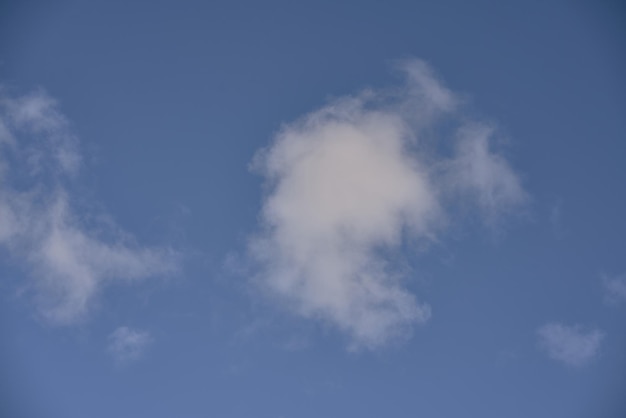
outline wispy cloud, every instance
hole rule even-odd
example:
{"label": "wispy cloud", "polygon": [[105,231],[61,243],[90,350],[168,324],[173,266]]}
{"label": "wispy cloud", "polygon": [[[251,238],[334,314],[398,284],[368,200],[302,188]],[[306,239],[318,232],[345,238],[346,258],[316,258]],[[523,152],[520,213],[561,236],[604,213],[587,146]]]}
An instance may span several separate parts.
{"label": "wispy cloud", "polygon": [[619,276],[613,277],[603,276],[603,282],[605,293],[605,300],[610,304],[615,304],[615,305],[626,302],[626,276]]}
{"label": "wispy cloud", "polygon": [[513,172],[508,162],[501,156],[491,151],[489,142],[494,133],[493,128],[482,124],[473,124],[459,129],[455,155],[446,174],[452,187],[462,195],[473,200],[486,217],[489,222],[495,221],[502,214],[519,207],[527,198],[517,174]]}
{"label": "wispy cloud", "polygon": [[177,256],[174,251],[164,248],[144,248],[137,244],[132,237],[110,222],[102,222],[107,214],[95,214],[76,210],[76,197],[71,186],[82,166],[78,140],[71,132],[67,119],[61,114],[55,101],[42,91],[14,98],[0,89],[0,245],[6,248],[14,260],[25,267],[31,279],[27,284],[34,292],[37,305],[41,314],[53,323],[66,324],[82,319],[89,311],[97,294],[103,286],[112,282],[130,281],[148,277],[172,273],[177,267]]}
{"label": "wispy cloud", "polygon": [[109,341],[108,350],[114,357],[118,364],[125,364],[139,359],[149,345],[153,342],[153,337],[146,331],[136,330],[122,325],[109,335]]}
{"label": "wispy cloud", "polygon": [[540,347],[553,359],[561,362],[567,365],[579,367],[588,363],[596,356],[604,336],[603,332],[596,329],[584,330],[579,326],[569,326],[558,323],[547,323],[539,328],[537,331]]}
{"label": "wispy cloud", "polygon": [[[526,197],[519,178],[504,158],[492,150],[493,129],[484,124],[459,117],[460,100],[436,78],[432,70],[423,61],[413,60],[402,64],[407,83],[400,89],[363,92],[353,97],[340,98],[282,128],[269,147],[259,152],[253,162],[253,168],[266,178],[269,187],[261,212],[261,232],[250,241],[250,257],[260,268],[255,282],[296,313],[328,322],[348,334],[354,347],[377,347],[395,338],[407,336],[414,324],[428,321],[432,309],[406,289],[404,275],[384,256],[397,253],[405,241],[426,242],[433,239],[447,222],[448,208],[462,197],[476,204],[487,222],[523,204]],[[432,140],[433,132],[444,131],[451,126],[456,126],[453,132]]]}

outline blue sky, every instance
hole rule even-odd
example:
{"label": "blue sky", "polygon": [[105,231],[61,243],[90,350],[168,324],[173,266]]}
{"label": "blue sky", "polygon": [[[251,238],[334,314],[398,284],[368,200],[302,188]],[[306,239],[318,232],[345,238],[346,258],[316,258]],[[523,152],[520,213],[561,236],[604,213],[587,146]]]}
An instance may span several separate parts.
{"label": "blue sky", "polygon": [[626,247],[625,198],[626,71],[624,11],[616,2],[311,2],[35,1],[4,1],[0,15],[0,415],[11,417],[526,417],[623,417],[626,412]]}

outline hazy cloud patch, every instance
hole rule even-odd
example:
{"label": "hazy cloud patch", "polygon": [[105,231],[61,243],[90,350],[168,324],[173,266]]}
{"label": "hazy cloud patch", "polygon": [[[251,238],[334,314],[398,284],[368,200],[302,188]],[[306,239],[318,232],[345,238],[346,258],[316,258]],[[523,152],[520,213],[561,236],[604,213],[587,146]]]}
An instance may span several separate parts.
{"label": "hazy cloud patch", "polygon": [[[295,313],[329,323],[348,334],[353,347],[376,347],[410,334],[412,325],[428,321],[432,309],[407,289],[405,276],[386,255],[400,252],[405,242],[427,242],[436,238],[448,219],[448,208],[460,199],[475,204],[487,222],[522,205],[526,196],[518,176],[505,159],[491,149],[490,144],[494,131],[486,125],[459,115],[460,100],[438,80],[428,65],[419,60],[408,60],[401,65],[407,81],[401,88],[377,91],[369,90],[352,97],[340,98],[290,124],[283,126],[269,147],[259,152],[253,162],[253,169],[265,177],[269,188],[262,205],[260,232],[250,239],[249,255],[260,271],[254,282]],[[432,143],[432,134],[440,124],[455,126],[453,133],[435,139],[455,151],[447,153],[435,151],[447,147]]]}
{"label": "hazy cloud patch", "polygon": [[76,210],[71,184],[81,168],[82,160],[79,150],[79,141],[71,132],[67,119],[61,114],[55,101],[42,91],[14,98],[0,89],[0,246],[5,248],[15,261],[25,267],[31,277],[28,285],[33,291],[39,312],[53,323],[68,324],[84,318],[101,288],[108,283],[141,279],[147,277],[172,273],[177,267],[177,254],[168,248],[146,248],[137,244],[132,237],[110,222],[96,222],[94,216]]}
{"label": "hazy cloud patch", "polygon": [[626,302],[626,276],[619,276],[613,277],[603,276],[603,283],[605,294],[605,299],[607,303],[615,305],[621,304]]}
{"label": "hazy cloud patch", "polygon": [[549,357],[570,366],[580,367],[590,362],[597,354],[604,336],[602,331],[595,329],[585,330],[578,326],[569,326],[558,323],[547,323],[539,328],[537,331],[540,347],[547,353]]}
{"label": "hazy cloud patch", "polygon": [[141,357],[146,349],[153,341],[152,336],[146,331],[132,329],[122,325],[109,335],[109,339],[108,349],[109,353],[114,356],[115,360],[118,364],[126,364],[130,362],[135,361]]}

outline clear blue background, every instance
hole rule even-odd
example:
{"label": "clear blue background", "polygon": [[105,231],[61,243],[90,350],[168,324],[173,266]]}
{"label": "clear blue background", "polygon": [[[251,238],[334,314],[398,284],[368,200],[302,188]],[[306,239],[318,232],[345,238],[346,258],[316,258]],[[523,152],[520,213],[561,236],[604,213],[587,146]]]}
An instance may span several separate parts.
{"label": "clear blue background", "polygon": [[[82,142],[88,165],[81,182],[121,225],[144,243],[173,245],[188,254],[183,273],[178,279],[107,288],[94,315],[83,325],[61,329],[39,322],[13,289],[21,274],[4,253],[0,259],[0,289],[0,416],[17,417],[564,417],[626,417],[626,309],[603,305],[602,274],[617,275],[626,271],[625,181],[626,177],[626,11],[618,2],[524,1],[437,1],[335,2],[115,1],[4,1],[0,7],[0,81],[22,92],[40,86],[57,99]],[[420,283],[412,289],[433,307],[434,317],[405,344],[373,352],[347,353],[345,338],[328,328],[289,316],[248,294],[243,278],[234,277],[222,268],[227,255],[244,250],[247,235],[256,229],[262,182],[247,167],[256,150],[267,145],[280,125],[324,104],[328,98],[398,83],[391,69],[393,60],[412,56],[427,60],[451,89],[470,97],[470,111],[497,124],[511,141],[508,156],[532,198],[527,217],[515,220],[498,236],[471,222],[449,232],[444,244],[410,258]],[[598,357],[587,367],[573,370],[551,360],[537,348],[536,327],[553,320],[598,327],[607,333]],[[141,359],[125,368],[115,367],[106,351],[107,337],[120,323],[150,331],[155,340]]]}

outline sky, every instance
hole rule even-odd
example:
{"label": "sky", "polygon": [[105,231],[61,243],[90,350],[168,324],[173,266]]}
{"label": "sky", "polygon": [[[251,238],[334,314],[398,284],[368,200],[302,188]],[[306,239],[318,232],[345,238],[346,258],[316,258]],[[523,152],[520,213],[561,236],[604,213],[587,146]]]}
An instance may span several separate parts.
{"label": "sky", "polygon": [[13,418],[204,417],[453,417],[620,418],[626,416],[626,188],[626,53],[626,8],[612,1],[463,1],[265,2],[10,0],[0,3],[0,416]]}

